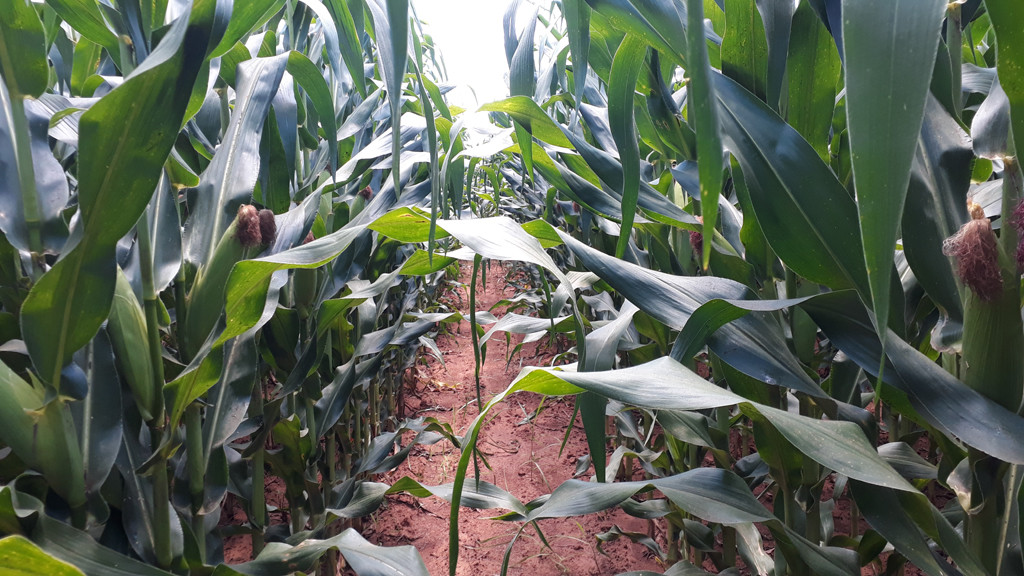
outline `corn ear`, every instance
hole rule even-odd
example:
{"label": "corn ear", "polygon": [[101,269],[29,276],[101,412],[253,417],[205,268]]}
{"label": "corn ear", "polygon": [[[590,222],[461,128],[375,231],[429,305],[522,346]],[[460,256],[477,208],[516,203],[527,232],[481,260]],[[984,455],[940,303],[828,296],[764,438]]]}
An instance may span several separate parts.
{"label": "corn ear", "polygon": [[148,422],[162,412],[162,384],[155,381],[154,372],[150,362],[146,322],[143,309],[136,297],[129,282],[122,271],[118,269],[114,299],[108,322],[108,330],[116,356],[118,369],[132,391],[142,417]]}
{"label": "corn ear", "polygon": [[[1015,257],[1019,238],[1014,226],[1004,225],[1000,231],[997,256],[1002,288],[994,298],[982,298],[973,291],[966,291],[964,299],[963,383],[1015,413],[1020,412],[1024,395],[1024,331],[1021,313],[1020,275]],[[1021,194],[1021,176],[1019,164],[1012,158],[1006,158],[1003,187],[1003,214],[1012,214]]]}
{"label": "corn ear", "polygon": [[264,244],[262,228],[267,231],[268,225],[266,219],[262,220],[256,208],[250,205],[244,205],[239,208],[238,214],[219,241],[209,262],[200,268],[195,281],[186,301],[187,310],[184,333],[186,340],[184,347],[190,358],[196,354],[214,327],[223,308],[227,282],[234,264],[260,251]]}

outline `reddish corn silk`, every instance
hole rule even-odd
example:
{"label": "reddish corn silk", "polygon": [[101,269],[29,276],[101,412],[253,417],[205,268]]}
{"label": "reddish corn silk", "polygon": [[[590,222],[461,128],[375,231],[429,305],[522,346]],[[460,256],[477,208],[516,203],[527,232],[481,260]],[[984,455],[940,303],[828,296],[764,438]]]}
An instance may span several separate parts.
{"label": "reddish corn silk", "polygon": [[703,246],[703,236],[700,232],[692,231],[689,234],[689,240],[691,247],[695,254],[698,254],[698,259],[700,254],[702,254]]}
{"label": "reddish corn silk", "polygon": [[259,210],[259,226],[263,245],[264,244],[271,244],[276,238],[276,222],[274,212],[268,209]]}
{"label": "reddish corn silk", "polygon": [[[690,231],[689,236],[689,241],[692,249],[697,256],[698,261],[702,259],[703,243],[704,238],[702,233],[697,231]],[[696,216],[696,219],[703,224],[703,220],[701,216]]]}
{"label": "reddish corn silk", "polygon": [[1002,277],[998,259],[998,243],[990,222],[978,205],[971,203],[969,209],[973,219],[962,226],[958,232],[943,243],[943,253],[956,259],[956,273],[963,284],[967,286],[980,298],[985,301],[992,301],[1000,295],[1003,287]]}
{"label": "reddish corn silk", "polygon": [[1024,200],[1020,201],[1015,208],[1010,218],[1011,225],[1015,228],[1020,236],[1015,257],[1018,271],[1024,271]]}
{"label": "reddish corn silk", "polygon": [[241,244],[245,247],[253,247],[262,244],[261,223],[261,219],[256,208],[252,205],[244,204],[239,207],[237,215],[236,236]]}

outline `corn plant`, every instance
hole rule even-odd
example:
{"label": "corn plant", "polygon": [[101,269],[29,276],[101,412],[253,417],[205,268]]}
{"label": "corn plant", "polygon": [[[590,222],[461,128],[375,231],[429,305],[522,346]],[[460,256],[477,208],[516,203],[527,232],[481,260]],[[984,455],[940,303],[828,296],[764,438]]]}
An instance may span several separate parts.
{"label": "corn plant", "polygon": [[[549,269],[564,286],[572,282],[543,249],[562,246],[580,267],[597,275],[618,303],[627,299],[643,314],[624,314],[643,337],[640,348],[623,344],[623,369],[611,370],[624,328],[586,333],[576,313],[579,361],[574,369],[527,369],[508,390],[491,401],[468,431],[452,502],[451,573],[458,563],[457,519],[461,497],[473,506],[506,508],[505,519],[541,527],[543,518],[584,514],[617,505],[638,516],[667,518],[671,561],[710,561],[723,570],[742,557],[747,567],[764,574],[855,574],[891,543],[890,572],[908,561],[929,574],[1016,574],[1022,562],[1019,525],[1022,405],[1019,232],[1021,185],[1013,128],[1021,122],[1018,7],[1004,2],[705,2],[562,1],[518,31],[512,25],[519,3],[512,3],[505,34],[512,97],[483,108],[507,116],[515,141],[504,150],[517,172],[513,190],[548,196],[546,222],[502,223],[503,247],[482,240],[499,227],[495,220],[437,222],[438,226],[484,257],[523,260]],[[474,441],[490,407],[515,391],[579,395],[597,483],[568,482],[543,499],[523,504],[495,487],[466,478]],[[625,447],[606,463],[605,410],[636,409],[638,420],[617,418]],[[612,483],[606,465],[616,469],[624,456],[644,460],[645,481]],[[848,534],[835,534],[831,511],[846,490],[855,519]],[[736,461],[730,453],[730,429],[755,443],[756,452]],[[570,224],[552,208],[571,200],[587,215]],[[957,496],[941,511],[927,498],[938,486]],[[756,524],[773,533],[777,549],[767,557]],[[761,486],[774,494],[770,511],[753,496]],[[632,496],[654,489],[666,498],[639,503]],[[697,361],[709,365],[714,385],[695,374]],[[722,535],[722,548],[705,546],[708,532]],[[927,460],[912,449],[917,440],[927,443]],[[823,499],[825,485],[835,485],[836,497]],[[889,442],[876,448],[880,429]],[[861,534],[858,516],[871,527]],[[716,468],[702,466],[709,454]]]}
{"label": "corn plant", "polygon": [[[0,357],[3,526],[4,542],[36,558],[40,550],[86,574],[211,573],[281,574],[339,566],[338,551],[357,572],[425,573],[417,552],[409,547],[385,549],[370,545],[356,530],[371,476],[397,466],[415,443],[453,437],[449,428],[435,421],[405,421],[399,412],[402,376],[426,332],[451,314],[421,314],[419,294],[449,261],[375,235],[366,226],[396,205],[428,207],[438,204],[438,150],[452,143],[438,138],[434,123],[450,129],[452,117],[433,75],[439,66],[406,2],[286,1],[134,3],[8,1],[0,7],[0,183],[4,351]],[[251,539],[254,561],[232,567],[223,566],[224,537],[241,534]],[[286,505],[276,519],[266,501],[264,483],[270,474],[283,481]],[[236,502],[248,519],[244,525],[218,527],[224,502]]]}

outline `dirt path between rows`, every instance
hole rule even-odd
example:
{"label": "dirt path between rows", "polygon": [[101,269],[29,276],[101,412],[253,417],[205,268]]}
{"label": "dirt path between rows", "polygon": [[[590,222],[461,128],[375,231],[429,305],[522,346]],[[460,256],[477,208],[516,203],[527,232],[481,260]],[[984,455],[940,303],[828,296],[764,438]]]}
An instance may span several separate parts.
{"label": "dirt path between rows", "polygon": [[[543,398],[530,394],[516,394],[495,408],[482,430],[478,442],[492,469],[481,468],[481,478],[510,492],[524,503],[551,491],[574,474],[578,458],[588,453],[581,423],[577,417],[565,449],[558,455],[573,408],[573,398],[545,399],[542,413],[532,418]],[[648,521],[631,517],[617,508],[603,513],[576,518],[543,520],[538,523],[550,547],[545,546],[532,528],[527,528],[516,541],[509,562],[508,574],[553,575],[610,575],[632,570],[663,570],[644,546],[623,539],[603,545],[604,554],[598,551],[595,536],[616,526],[624,531],[650,533],[655,527]],[[427,416],[449,424],[461,436],[478,413],[474,380],[474,358],[468,319],[436,339],[445,364],[429,356],[416,369],[415,388],[405,390],[405,417]],[[451,504],[439,498],[418,499],[409,495],[390,496],[383,507],[364,523],[364,536],[376,543],[389,546],[411,544],[419,550],[431,575],[448,574],[448,523]],[[499,575],[505,550],[521,524],[490,519],[505,510],[475,510],[463,508],[460,514],[460,551],[457,575]],[[481,374],[483,402],[507,388],[523,366],[549,366],[559,350],[546,339],[524,345],[505,369],[508,346],[500,333],[488,342],[487,356]],[[407,475],[427,486],[453,482],[460,452],[446,441],[434,445],[417,447],[401,467],[381,479],[389,484]],[[488,269],[486,287],[478,283],[477,310],[487,310],[501,300],[515,296],[507,285],[506,275],[514,270],[494,262]],[[469,318],[468,295],[461,286],[448,295],[448,303]],[[468,288],[472,266],[462,263],[460,279]],[[512,336],[512,349],[524,337]],[[492,311],[499,318],[505,311],[499,308]]]}

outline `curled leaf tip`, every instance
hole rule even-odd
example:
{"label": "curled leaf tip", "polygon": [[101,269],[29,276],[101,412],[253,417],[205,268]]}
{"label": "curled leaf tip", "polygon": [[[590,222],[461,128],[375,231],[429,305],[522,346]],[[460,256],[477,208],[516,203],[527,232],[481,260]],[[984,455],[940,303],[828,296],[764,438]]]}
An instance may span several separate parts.
{"label": "curled leaf tip", "polygon": [[243,204],[238,208],[236,234],[239,241],[244,247],[250,247],[262,244],[261,226],[259,213],[255,207],[247,204]]}
{"label": "curled leaf tip", "polygon": [[962,226],[958,232],[943,243],[943,253],[956,259],[957,263],[956,272],[961,281],[973,291],[981,300],[992,301],[1002,293],[1002,277],[998,260],[998,247],[996,237],[987,218],[972,219]]}

